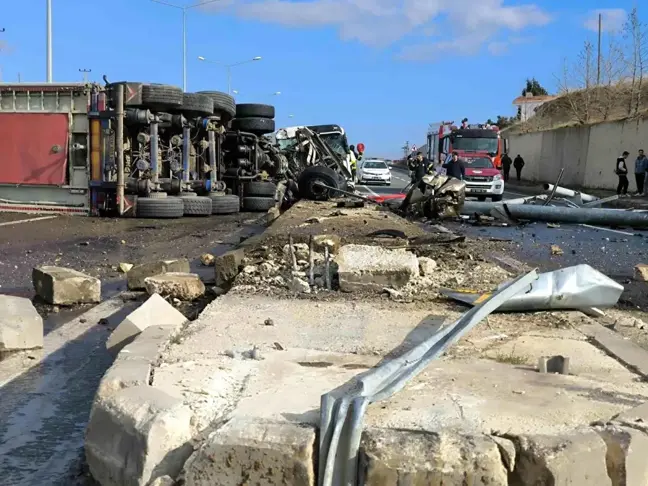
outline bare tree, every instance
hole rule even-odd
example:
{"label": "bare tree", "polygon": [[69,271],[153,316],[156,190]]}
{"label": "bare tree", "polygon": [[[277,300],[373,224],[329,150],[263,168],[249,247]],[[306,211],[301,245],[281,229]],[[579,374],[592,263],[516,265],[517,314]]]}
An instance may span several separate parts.
{"label": "bare tree", "polygon": [[639,18],[636,6],[628,15],[624,28],[624,36],[626,40],[628,53],[626,57],[628,83],[629,85],[629,94],[627,108],[627,115],[637,115],[641,109],[642,105],[642,92],[644,85],[644,79],[648,65],[648,31],[645,24]]}
{"label": "bare tree", "polygon": [[595,103],[596,94],[595,91],[597,71],[596,62],[596,57],[593,45],[589,42],[585,42],[583,48],[579,53],[576,61],[572,67],[567,61],[564,62],[562,75],[559,79],[559,90],[569,109],[574,120],[581,124],[585,124],[590,121]]}
{"label": "bare tree", "polygon": [[608,43],[607,50],[601,57],[601,82],[599,86],[596,90],[597,106],[598,111],[603,120],[608,120],[614,109],[622,98],[622,86],[624,81],[625,63],[625,58],[622,46],[619,44],[614,36],[610,36]]}

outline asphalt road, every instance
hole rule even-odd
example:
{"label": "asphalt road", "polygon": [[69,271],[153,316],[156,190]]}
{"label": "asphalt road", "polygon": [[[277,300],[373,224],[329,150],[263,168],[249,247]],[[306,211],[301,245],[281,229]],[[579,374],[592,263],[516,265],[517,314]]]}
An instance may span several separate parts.
{"label": "asphalt road", "polygon": [[[457,233],[477,238],[502,240],[502,253],[544,271],[548,271],[584,263],[588,264],[622,284],[626,289],[619,302],[624,307],[648,311],[648,283],[633,280],[634,266],[641,263],[648,263],[648,232],[622,228],[617,229],[585,227],[580,225],[562,225],[556,228],[541,222],[512,227],[495,225],[476,225],[471,222],[460,222],[446,221],[443,225]],[[392,168],[392,186],[362,185],[356,187],[361,193],[374,194],[390,194],[400,192],[410,182],[407,172],[399,168]],[[504,200],[528,196],[514,191],[505,191]],[[563,251],[563,255],[552,255],[551,245],[558,245]]]}
{"label": "asphalt road", "polygon": [[[0,486],[85,486],[93,484],[85,472],[82,450],[85,429],[94,395],[100,380],[114,358],[104,349],[110,327],[119,323],[133,304],[115,297],[94,308],[68,310],[37,304],[38,311],[45,316],[45,348],[25,355],[0,356]],[[105,300],[125,288],[125,278],[115,270],[119,262],[137,263],[148,260],[188,257],[195,271],[206,271],[213,279],[213,268],[199,266],[196,259],[204,252],[219,254],[236,245],[244,238],[263,230],[255,222],[260,215],[254,214],[171,220],[108,219],[58,216],[42,219],[28,215],[0,214],[0,284],[0,293],[32,297],[31,272],[35,265],[59,265],[77,269],[101,278]]]}

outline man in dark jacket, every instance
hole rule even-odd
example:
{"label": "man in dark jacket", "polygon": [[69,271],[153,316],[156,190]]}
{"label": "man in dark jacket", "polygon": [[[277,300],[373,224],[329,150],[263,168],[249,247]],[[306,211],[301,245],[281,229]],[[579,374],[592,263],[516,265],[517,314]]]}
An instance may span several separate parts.
{"label": "man in dark jacket", "polygon": [[517,177],[517,181],[521,181],[521,176],[522,168],[524,167],[525,163],[522,157],[518,154],[515,159],[513,163],[513,165],[516,171]]}
{"label": "man in dark jacket", "polygon": [[465,176],[465,166],[463,162],[458,158],[458,154],[455,152],[453,152],[451,159],[442,166],[445,169],[448,176],[463,180]]}
{"label": "man in dark jacket", "polygon": [[624,151],[622,155],[618,157],[616,162],[615,171],[619,179],[617,189],[617,194],[620,196],[626,196],[629,184],[628,177],[627,178],[628,170],[626,160],[629,156],[629,152]]}
{"label": "man in dark jacket", "polygon": [[507,153],[503,155],[502,160],[502,165],[504,181],[506,182],[509,180],[510,170],[513,162],[509,155]]}
{"label": "man in dark jacket", "polygon": [[422,154],[419,150],[416,154],[414,158],[412,158],[408,164],[408,168],[410,169],[412,178],[411,181],[413,183],[417,183],[424,177],[426,169],[426,165]]}
{"label": "man in dark jacket", "polygon": [[636,195],[639,196],[644,195],[644,184],[648,170],[648,158],[646,157],[643,149],[638,150],[638,156],[635,162],[635,178],[637,187],[637,191]]}

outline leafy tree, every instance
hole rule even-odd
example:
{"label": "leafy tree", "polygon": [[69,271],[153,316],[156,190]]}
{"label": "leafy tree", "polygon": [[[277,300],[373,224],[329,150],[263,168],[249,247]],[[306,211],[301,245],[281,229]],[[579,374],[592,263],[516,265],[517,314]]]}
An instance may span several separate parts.
{"label": "leafy tree", "polygon": [[548,91],[534,78],[526,79],[526,84],[522,92],[522,96],[526,96],[528,92],[535,96],[545,96],[549,95]]}

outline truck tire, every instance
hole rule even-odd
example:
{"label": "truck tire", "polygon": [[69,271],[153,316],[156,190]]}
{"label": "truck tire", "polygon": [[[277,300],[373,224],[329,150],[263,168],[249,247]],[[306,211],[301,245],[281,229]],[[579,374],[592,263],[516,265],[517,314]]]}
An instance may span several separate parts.
{"label": "truck tire", "polygon": [[197,93],[209,96],[213,101],[213,114],[220,114],[223,121],[228,122],[236,115],[236,104],[234,98],[228,94],[218,91],[201,91]]}
{"label": "truck tire", "polygon": [[220,194],[212,194],[208,197],[212,200],[212,214],[217,214],[222,215],[240,213],[240,201],[239,197],[234,195]]}
{"label": "truck tire", "polygon": [[275,183],[268,181],[251,181],[246,185],[245,190],[245,196],[252,196],[269,197],[274,198],[277,190],[277,186]]}
{"label": "truck tire", "polygon": [[275,131],[275,124],[274,120],[267,118],[261,118],[258,117],[254,118],[235,118],[232,122],[232,130],[239,130],[245,132],[249,132],[257,135],[261,135],[271,133]]}
{"label": "truck tire", "polygon": [[212,98],[208,95],[197,93],[184,93],[183,97],[182,110],[191,114],[204,115],[212,115],[214,111],[214,103]]}
{"label": "truck tire", "polygon": [[183,100],[183,90],[175,86],[160,84],[147,84],[142,87],[142,101],[145,106],[160,110],[178,108],[182,106]]}
{"label": "truck tire", "polygon": [[340,187],[338,174],[334,170],[324,166],[310,166],[302,171],[298,178],[298,184],[300,196],[306,199],[323,201],[340,194],[335,191],[317,186],[318,181],[330,187],[338,188]]}
{"label": "truck tire", "polygon": [[251,104],[246,103],[242,104],[236,104],[236,112],[235,114],[236,118],[262,118],[275,119],[275,107],[271,105],[261,104]]}
{"label": "truck tire", "polygon": [[250,197],[243,197],[243,206],[244,210],[252,212],[267,212],[271,208],[275,206],[275,202],[273,198],[252,196]]}
{"label": "truck tire", "polygon": [[184,192],[180,193],[179,197],[183,198],[188,197],[196,197],[197,195],[197,193],[196,192],[192,192],[188,191],[190,192]]}
{"label": "truck tire", "polygon": [[184,196],[180,198],[183,202],[184,208],[184,216],[210,216],[212,213],[212,200],[208,197],[193,196],[193,197],[188,196]]}
{"label": "truck tire", "polygon": [[168,196],[166,192],[151,192],[150,194],[149,192],[148,198],[153,199],[164,199]]}
{"label": "truck tire", "polygon": [[137,201],[136,210],[137,217],[142,218],[167,219],[172,219],[181,218],[184,213],[184,205],[182,199],[178,198],[165,198],[161,199],[149,198],[144,198],[140,197]]}

